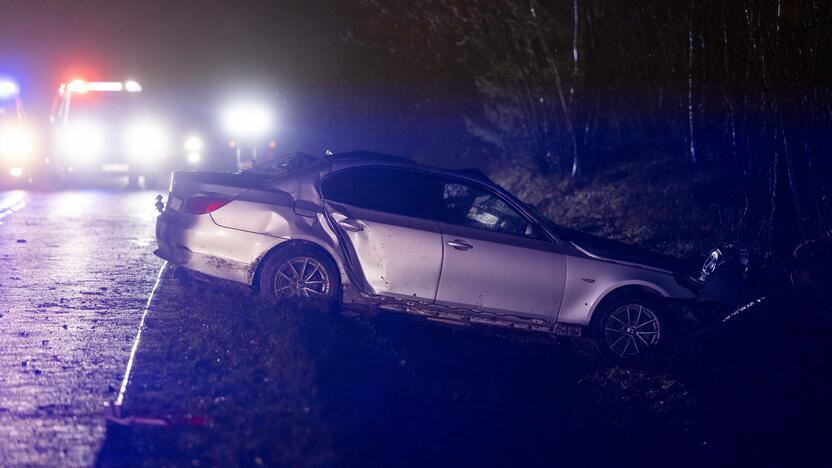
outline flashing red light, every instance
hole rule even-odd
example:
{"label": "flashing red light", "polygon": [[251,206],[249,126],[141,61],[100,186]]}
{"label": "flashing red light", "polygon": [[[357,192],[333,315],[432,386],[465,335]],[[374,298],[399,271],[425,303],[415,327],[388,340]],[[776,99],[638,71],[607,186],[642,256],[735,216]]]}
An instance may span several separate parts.
{"label": "flashing red light", "polygon": [[184,210],[186,213],[200,215],[212,212],[228,204],[233,199],[216,196],[195,196],[189,198],[185,204]]}

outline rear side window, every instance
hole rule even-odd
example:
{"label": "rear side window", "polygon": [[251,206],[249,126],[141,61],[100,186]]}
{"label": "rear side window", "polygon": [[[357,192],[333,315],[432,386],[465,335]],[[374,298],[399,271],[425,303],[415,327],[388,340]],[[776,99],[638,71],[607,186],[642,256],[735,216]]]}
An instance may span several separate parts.
{"label": "rear side window", "polygon": [[360,168],[345,170],[330,176],[323,181],[321,188],[323,198],[330,201],[372,210],[419,218],[430,219],[438,201],[436,195],[439,189],[439,181],[432,176],[421,172],[389,168]]}

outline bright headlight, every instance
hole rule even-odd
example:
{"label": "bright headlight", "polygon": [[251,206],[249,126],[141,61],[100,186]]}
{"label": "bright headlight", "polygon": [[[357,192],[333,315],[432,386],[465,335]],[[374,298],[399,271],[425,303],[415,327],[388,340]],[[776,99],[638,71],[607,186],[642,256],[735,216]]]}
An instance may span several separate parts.
{"label": "bright headlight", "polygon": [[167,135],[162,126],[154,122],[138,122],[127,129],[125,141],[128,155],[135,160],[159,159],[167,155],[168,149],[168,144]]}
{"label": "bright headlight", "polygon": [[30,158],[34,152],[35,142],[35,137],[29,128],[17,125],[0,128],[0,156],[7,159],[16,160],[22,160]]}
{"label": "bright headlight", "polygon": [[272,124],[272,118],[270,110],[258,103],[253,103],[241,103],[227,109],[223,116],[224,125],[233,136],[241,138],[258,138],[264,136],[268,131]]}
{"label": "bright headlight", "polygon": [[184,147],[188,152],[200,152],[204,147],[204,142],[199,136],[195,135],[191,135],[185,140]]}
{"label": "bright headlight", "polygon": [[104,135],[100,128],[93,124],[88,122],[81,122],[72,124],[63,131],[60,137],[59,146],[60,152],[75,162],[81,162],[90,160],[99,157],[104,149]]}
{"label": "bright headlight", "polygon": [[198,152],[189,152],[187,155],[187,161],[191,164],[197,164],[200,162],[201,158],[201,154]]}
{"label": "bright headlight", "polygon": [[0,98],[4,99],[13,96],[17,95],[19,91],[17,84],[12,81],[8,80],[0,80]]}

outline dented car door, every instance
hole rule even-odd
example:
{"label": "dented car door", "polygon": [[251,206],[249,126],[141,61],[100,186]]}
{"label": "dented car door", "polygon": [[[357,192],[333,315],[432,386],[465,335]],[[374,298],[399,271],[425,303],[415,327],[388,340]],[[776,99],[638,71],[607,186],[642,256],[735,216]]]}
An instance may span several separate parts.
{"label": "dented car door", "polygon": [[322,181],[321,189],[328,215],[343,242],[354,273],[366,283],[362,285],[367,293],[433,302],[437,291],[442,259],[442,238],[436,221],[428,218],[428,202],[421,187],[423,180],[419,173],[399,169],[364,167],[334,173]]}

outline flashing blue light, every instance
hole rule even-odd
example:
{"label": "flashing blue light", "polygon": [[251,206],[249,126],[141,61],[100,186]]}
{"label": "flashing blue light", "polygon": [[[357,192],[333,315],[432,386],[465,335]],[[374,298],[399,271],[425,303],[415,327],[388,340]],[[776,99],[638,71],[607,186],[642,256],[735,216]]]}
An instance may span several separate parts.
{"label": "flashing blue light", "polygon": [[0,80],[0,99],[6,99],[15,96],[19,93],[19,89],[16,83],[10,80]]}

